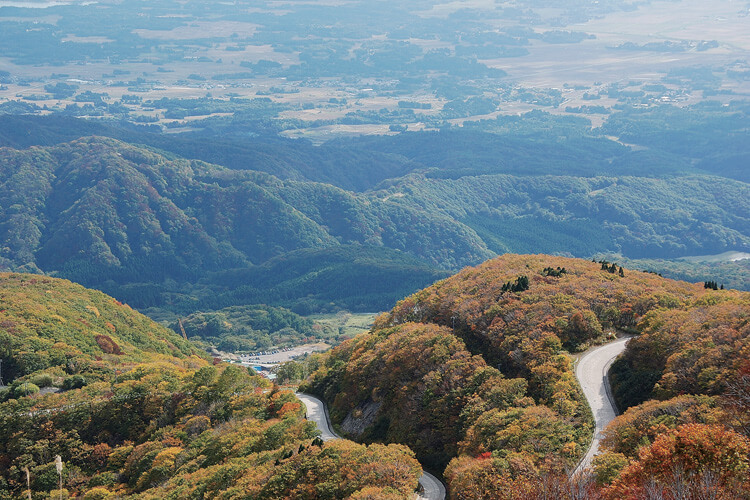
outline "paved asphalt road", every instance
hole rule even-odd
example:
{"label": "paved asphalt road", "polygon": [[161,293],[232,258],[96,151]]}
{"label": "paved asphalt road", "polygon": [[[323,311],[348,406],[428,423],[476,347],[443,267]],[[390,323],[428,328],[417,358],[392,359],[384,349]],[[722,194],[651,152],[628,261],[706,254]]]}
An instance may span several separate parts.
{"label": "paved asphalt road", "polygon": [[610,395],[608,383],[606,376],[608,368],[618,355],[624,351],[626,344],[630,337],[626,337],[593,349],[585,353],[577,363],[575,373],[583,389],[585,396],[589,403],[595,419],[595,431],[593,441],[586,455],[575,470],[574,475],[589,468],[593,457],[598,453],[599,445],[604,427],[615,418],[617,414],[616,409]]}
{"label": "paved asphalt road", "polygon": [[296,393],[297,398],[301,400],[305,405],[307,409],[306,415],[308,420],[315,422],[321,432],[321,438],[325,441],[342,438],[334,432],[330,426],[330,422],[328,417],[324,403],[316,397],[302,393]]}
{"label": "paved asphalt road", "polygon": [[[604,427],[615,418],[617,413],[610,395],[606,374],[609,367],[619,354],[623,352],[630,336],[593,349],[584,354],[577,363],[575,372],[595,418],[595,433],[589,450],[576,469],[574,475],[589,468],[593,457],[598,453],[599,445]],[[323,441],[341,438],[331,429],[325,406],[318,398],[297,392],[297,397],[307,406],[307,419],[315,421],[322,433]],[[436,478],[425,471],[419,481],[425,491],[416,497],[421,500],[445,500],[446,493],[444,485]]]}
{"label": "paved asphalt road", "polygon": [[[307,416],[308,420],[314,421],[321,431],[321,438],[325,441],[341,438],[331,428],[325,405],[321,400],[312,396],[302,393],[296,393],[297,397],[304,403],[307,409]],[[444,500],[446,496],[445,486],[436,477],[424,471],[419,481],[424,491],[416,495],[416,498],[420,500]]]}
{"label": "paved asphalt road", "polygon": [[446,497],[446,489],[442,482],[432,475],[427,472],[424,471],[418,482],[422,485],[423,491],[416,495],[417,500],[444,500]]}

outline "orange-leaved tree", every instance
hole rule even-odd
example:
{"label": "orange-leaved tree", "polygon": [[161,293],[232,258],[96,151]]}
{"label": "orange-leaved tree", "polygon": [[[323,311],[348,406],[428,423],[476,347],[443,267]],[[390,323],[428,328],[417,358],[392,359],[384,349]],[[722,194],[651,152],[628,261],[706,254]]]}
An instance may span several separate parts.
{"label": "orange-leaved tree", "polygon": [[641,499],[657,493],[663,498],[694,498],[702,492],[711,493],[713,498],[742,498],[750,495],[750,478],[748,480],[750,440],[731,430],[719,425],[686,424],[659,435],[651,445],[640,449],[638,459],[630,463],[606,491],[609,499]]}

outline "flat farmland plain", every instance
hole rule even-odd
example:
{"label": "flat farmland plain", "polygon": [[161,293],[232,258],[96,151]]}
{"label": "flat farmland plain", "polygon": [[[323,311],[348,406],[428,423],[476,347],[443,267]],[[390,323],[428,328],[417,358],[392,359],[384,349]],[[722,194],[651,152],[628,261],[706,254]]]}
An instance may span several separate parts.
{"label": "flat farmland plain", "polygon": [[[511,4],[477,0],[470,2],[425,2],[403,14],[394,6],[393,14],[374,8],[372,22],[351,10],[357,2],[265,2],[253,7],[219,4],[191,12],[188,6],[133,7],[127,36],[76,27],[68,19],[79,9],[93,8],[85,5],[49,8],[21,9],[0,8],[0,23],[32,23],[35,29],[55,31],[65,47],[114,49],[116,44],[131,43],[139,54],[126,57],[71,57],[44,64],[30,64],[10,56],[0,57],[0,70],[10,75],[0,87],[0,105],[13,100],[37,104],[40,114],[74,110],[80,101],[74,96],[53,96],[45,87],[61,83],[76,86],[76,91],[97,93],[108,106],[97,109],[93,116],[110,117],[109,105],[120,102],[118,118],[144,120],[165,127],[193,126],[196,117],[175,118],[151,103],[163,98],[220,100],[265,98],[281,106],[277,118],[287,124],[285,135],[323,140],[335,135],[391,133],[388,125],[397,124],[415,130],[488,118],[540,109],[555,114],[579,113],[598,126],[615,105],[669,103],[684,107],[706,98],[705,84],[682,74],[703,67],[716,81],[710,82],[710,96],[723,102],[750,97],[750,79],[730,75],[749,72],[748,3],[729,0],[708,3],[697,0],[654,1],[626,10],[614,8],[602,14],[586,14],[584,21],[566,20],[570,14],[564,7],[550,8],[523,1],[534,21],[512,15]],[[442,113],[449,102],[474,96],[490,99],[497,108]],[[401,100],[425,105],[409,118],[400,107]],[[614,89],[646,94],[635,100],[610,91]],[[224,108],[200,117],[225,117]],[[419,65],[436,54],[445,61]],[[421,26],[404,35],[409,22]],[[492,70],[502,70],[505,76],[486,76]],[[659,93],[639,88],[658,85]],[[500,57],[510,47],[518,52]],[[104,2],[100,9],[114,8]],[[564,35],[551,40],[549,34]],[[402,52],[410,54],[398,62]],[[139,99],[122,99],[135,94]]]}

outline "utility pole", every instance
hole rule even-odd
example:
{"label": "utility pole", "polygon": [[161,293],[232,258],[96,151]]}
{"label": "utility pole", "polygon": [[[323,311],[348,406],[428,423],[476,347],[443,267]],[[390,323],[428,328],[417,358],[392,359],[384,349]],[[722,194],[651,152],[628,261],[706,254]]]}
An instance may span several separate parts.
{"label": "utility pole", "polygon": [[64,499],[63,498],[62,487],[62,476],[63,464],[60,455],[56,455],[55,460],[55,464],[59,477],[59,496],[60,500]]}
{"label": "utility pole", "polygon": [[32,495],[30,487],[30,472],[28,468],[28,466],[25,466],[23,470],[24,470],[26,477],[27,488],[28,500],[32,500]]}

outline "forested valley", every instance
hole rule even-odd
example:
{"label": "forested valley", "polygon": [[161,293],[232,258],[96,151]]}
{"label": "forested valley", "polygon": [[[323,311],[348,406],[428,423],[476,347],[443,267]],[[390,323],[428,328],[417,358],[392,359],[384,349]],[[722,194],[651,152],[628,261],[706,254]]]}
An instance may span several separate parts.
{"label": "forested valley", "polygon": [[[13,147],[2,149],[2,185],[9,202],[2,210],[3,264],[11,270],[54,273],[100,289],[160,318],[245,304],[283,306],[301,314],[335,310],[376,311],[462,266],[476,264],[496,254],[542,252],[581,256],[627,257],[631,266],[698,281],[720,280],[729,288],[748,289],[747,260],[723,263],[670,261],[663,260],[749,249],[747,184],[730,171],[708,170],[663,149],[655,158],[591,132],[584,121],[532,112],[518,120],[503,118],[487,125],[491,131],[464,129],[332,141],[321,146],[280,139],[216,139],[210,136],[169,137],[58,117],[8,117],[2,138]],[[737,121],[717,118],[735,139],[721,154],[742,155],[744,140]],[[694,147],[690,155],[705,155],[704,164],[716,164],[712,150]],[[217,163],[182,159],[179,153]],[[65,142],[83,133],[97,135]],[[657,112],[647,119],[664,119]]]}
{"label": "forested valley", "polygon": [[[0,0],[0,499],[317,499],[385,500],[435,498],[461,500],[750,500],[750,46],[747,2],[687,0],[342,1],[74,0]],[[597,387],[618,414],[600,434],[602,414],[580,372],[589,356],[616,347]],[[317,430],[314,396],[322,400],[339,440]],[[430,473],[439,491],[426,493]]]}

